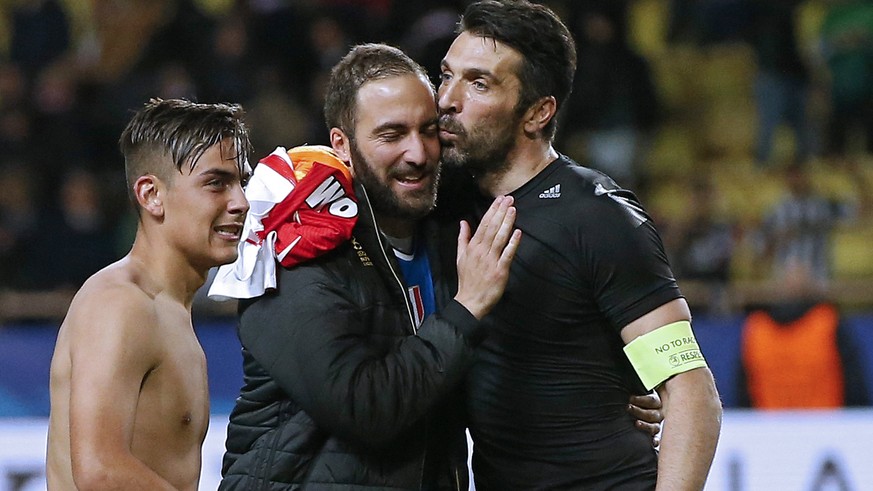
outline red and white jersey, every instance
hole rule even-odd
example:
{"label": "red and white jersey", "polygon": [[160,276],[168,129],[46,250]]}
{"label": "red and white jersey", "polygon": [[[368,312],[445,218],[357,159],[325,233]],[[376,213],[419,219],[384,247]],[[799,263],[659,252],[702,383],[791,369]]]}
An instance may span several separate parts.
{"label": "red and white jersey", "polygon": [[358,209],[350,169],[326,146],[299,146],[286,151],[282,146],[259,162],[245,191],[250,207],[239,248],[239,256],[235,263],[220,267],[209,291],[209,297],[218,300],[233,298],[253,298],[276,286],[276,262],[285,267],[292,267],[333,249],[350,238],[358,215]]}
{"label": "red and white jersey", "polygon": [[294,147],[286,153],[277,151],[262,159],[255,172],[262,167],[261,179],[269,186],[268,180],[288,180],[294,188],[262,216],[261,222],[264,230],[256,231],[257,243],[263,242],[269,233],[276,231],[275,249],[278,261],[287,268],[316,257],[350,238],[357,218],[358,210],[349,168],[327,147],[315,146]]}

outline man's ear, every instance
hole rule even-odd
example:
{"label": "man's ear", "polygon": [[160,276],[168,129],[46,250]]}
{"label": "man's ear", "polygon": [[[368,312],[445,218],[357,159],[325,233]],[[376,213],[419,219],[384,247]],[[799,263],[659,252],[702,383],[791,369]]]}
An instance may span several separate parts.
{"label": "man's ear", "polygon": [[164,214],[163,200],[163,196],[165,192],[163,184],[157,177],[151,174],[147,174],[140,177],[134,182],[133,187],[134,194],[139,205],[147,213],[158,218],[162,218]]}
{"label": "man's ear", "polygon": [[351,161],[350,138],[346,135],[344,131],[335,127],[330,129],[329,136],[331,147],[340,159],[350,165],[350,166],[354,174],[354,166]]}
{"label": "man's ear", "polygon": [[524,129],[526,133],[533,134],[540,133],[556,114],[557,108],[556,99],[552,96],[549,96],[541,98],[532,105],[526,112],[524,119]]}

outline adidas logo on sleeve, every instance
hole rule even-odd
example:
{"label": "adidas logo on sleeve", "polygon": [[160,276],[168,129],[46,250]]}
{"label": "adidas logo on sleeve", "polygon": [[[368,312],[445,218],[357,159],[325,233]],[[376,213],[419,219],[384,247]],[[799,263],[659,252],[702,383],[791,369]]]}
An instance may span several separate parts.
{"label": "adidas logo on sleeve", "polygon": [[557,184],[539,194],[539,198],[543,199],[558,198],[561,196],[561,184]]}

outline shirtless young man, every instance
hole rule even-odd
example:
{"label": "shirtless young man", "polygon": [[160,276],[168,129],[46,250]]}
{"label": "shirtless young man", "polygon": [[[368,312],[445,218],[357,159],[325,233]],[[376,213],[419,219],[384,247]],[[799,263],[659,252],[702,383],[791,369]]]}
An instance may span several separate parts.
{"label": "shirtless young man", "polygon": [[140,218],[133,247],[127,256],[90,277],[77,294],[60,329],[51,366],[51,410],[47,454],[47,482],[49,490],[93,489],[156,490],[197,490],[201,466],[201,447],[210,418],[205,356],[192,327],[191,310],[193,295],[204,284],[209,268],[234,261],[248,204],[241,185],[249,171],[246,157],[250,147],[242,109],[237,105],[197,104],[179,100],[152,100],[134,116],[119,139],[124,156],[128,190]]}

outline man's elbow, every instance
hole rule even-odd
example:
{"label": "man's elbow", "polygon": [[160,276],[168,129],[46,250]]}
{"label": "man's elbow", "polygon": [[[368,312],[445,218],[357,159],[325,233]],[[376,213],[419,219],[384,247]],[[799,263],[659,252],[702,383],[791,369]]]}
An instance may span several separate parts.
{"label": "man's elbow", "polygon": [[71,459],[71,468],[73,481],[78,491],[100,491],[124,489],[129,489],[132,482],[136,482],[139,475],[135,475],[142,464],[128,452],[112,450],[75,451]]}
{"label": "man's elbow", "polygon": [[665,383],[659,393],[663,401],[665,412],[669,411],[671,398],[674,402],[678,401],[681,406],[693,406],[700,416],[713,419],[708,422],[720,428],[723,414],[722,403],[716,387],[714,378],[709,368],[704,367],[695,369],[676,375]]}
{"label": "man's elbow", "polygon": [[78,491],[95,491],[113,489],[112,466],[104,459],[92,457],[84,458],[72,459],[72,477]]}
{"label": "man's elbow", "polygon": [[701,379],[698,383],[699,387],[701,402],[707,414],[715,420],[711,422],[718,428],[720,428],[723,414],[723,407],[722,402],[718,393],[714,378],[709,368],[698,369],[701,373]]}

